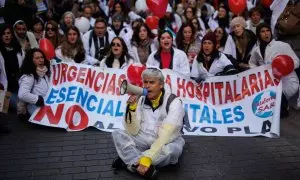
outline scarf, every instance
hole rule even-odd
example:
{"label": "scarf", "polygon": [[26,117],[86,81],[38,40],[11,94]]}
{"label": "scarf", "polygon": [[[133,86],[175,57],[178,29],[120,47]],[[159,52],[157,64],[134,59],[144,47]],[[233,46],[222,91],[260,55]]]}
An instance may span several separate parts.
{"label": "scarf", "polygon": [[41,67],[37,67],[36,70],[37,75],[41,78],[43,78],[46,74],[48,72],[48,68],[45,66],[44,65],[41,69]]}
{"label": "scarf", "polygon": [[250,40],[248,36],[248,34],[245,30],[243,34],[241,37],[236,37],[236,45],[238,52],[241,56],[240,55],[241,59],[245,59],[244,58],[248,44]]}
{"label": "scarf", "polygon": [[151,46],[150,48],[151,42],[149,38],[148,38],[143,41],[141,41],[137,47],[137,52],[141,63],[145,65],[147,61],[149,54],[150,56],[151,50]]}

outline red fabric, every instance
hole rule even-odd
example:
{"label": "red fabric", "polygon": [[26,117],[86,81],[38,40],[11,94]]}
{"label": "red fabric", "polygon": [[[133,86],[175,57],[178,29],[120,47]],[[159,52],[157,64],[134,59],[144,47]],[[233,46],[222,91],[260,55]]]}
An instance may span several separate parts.
{"label": "red fabric", "polygon": [[161,52],[161,56],[162,66],[163,69],[169,69],[171,61],[171,52]]}

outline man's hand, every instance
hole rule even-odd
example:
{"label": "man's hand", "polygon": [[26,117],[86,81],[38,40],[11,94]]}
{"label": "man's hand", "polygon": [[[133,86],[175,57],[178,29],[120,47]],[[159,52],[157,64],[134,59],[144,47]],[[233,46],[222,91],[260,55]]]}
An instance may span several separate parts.
{"label": "man's hand", "polygon": [[238,64],[239,66],[240,67],[244,69],[249,69],[250,67],[248,64],[244,63],[240,63]]}
{"label": "man's hand", "polygon": [[147,171],[148,171],[149,167],[147,167],[143,165],[139,164],[138,168],[137,166],[137,171],[140,175],[144,176]]}
{"label": "man's hand", "polygon": [[127,101],[128,104],[130,105],[134,105],[137,101],[137,96],[135,95],[131,95]]}

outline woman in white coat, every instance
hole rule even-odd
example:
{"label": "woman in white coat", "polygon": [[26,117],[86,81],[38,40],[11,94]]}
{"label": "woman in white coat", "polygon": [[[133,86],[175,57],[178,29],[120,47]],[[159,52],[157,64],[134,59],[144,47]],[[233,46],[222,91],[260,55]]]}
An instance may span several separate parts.
{"label": "woman in white coat", "polygon": [[55,50],[56,56],[59,59],[63,61],[61,62],[75,63],[79,63],[93,65],[99,62],[98,61],[98,60],[88,55],[87,54],[84,48],[83,41],[82,43],[81,35],[77,27],[73,26],[71,26],[66,30],[66,34],[64,36],[62,44]]}
{"label": "woman in white coat", "polygon": [[[279,55],[286,55],[290,56],[293,60],[294,64],[294,69],[297,69],[299,66],[299,59],[289,44],[279,41],[274,41],[270,26],[264,23],[262,23],[257,27],[256,31],[259,41],[259,45],[254,49],[251,57],[249,61],[250,68],[252,68],[266,64],[271,64],[274,58]],[[295,71],[292,72],[282,78],[283,89],[283,93],[281,103],[281,117],[283,118],[289,116],[288,107],[288,101],[295,95],[296,95],[299,90],[299,80],[297,75]],[[300,107],[300,100],[298,97],[298,102],[297,106]]]}
{"label": "woman in white coat", "polygon": [[233,32],[228,36],[223,53],[231,57],[232,57],[236,69],[240,72],[247,70],[250,68],[248,63],[251,56],[251,53],[256,44],[257,39],[254,33],[246,28],[246,22],[244,18],[240,16],[239,16],[237,17],[236,17],[231,21],[230,26]]}
{"label": "woman in white coat", "polygon": [[19,100],[27,104],[27,110],[29,114],[32,114],[37,107],[44,105],[44,99],[46,95],[49,88],[50,65],[48,60],[46,60],[45,56],[40,49],[35,48],[28,51],[25,58],[24,62],[21,68],[19,83],[20,88],[18,94]]}
{"label": "woman in white coat", "polygon": [[148,57],[151,53],[152,52],[156,51],[157,49],[153,40],[155,36],[147,25],[148,24],[142,24],[134,28],[134,31],[131,42],[131,46],[130,53],[135,61],[135,62],[139,62],[144,65],[146,64]]}
{"label": "woman in white coat", "polygon": [[134,61],[130,55],[129,54],[128,49],[124,40],[120,37],[114,37],[110,45],[110,49],[108,55],[101,60],[100,65],[100,69],[109,68],[126,69],[129,65],[133,63]]}
{"label": "woman in white coat", "polygon": [[219,52],[216,46],[217,45],[217,41],[214,33],[212,32],[208,32],[204,37],[202,40],[201,47],[200,51],[198,55],[195,59],[192,66],[191,73],[191,78],[195,80],[199,83],[209,77],[221,75],[229,75],[237,73],[237,72],[231,62],[223,53]]}
{"label": "woman in white coat", "polygon": [[172,31],[171,33],[168,29],[161,31],[158,36],[159,46],[158,50],[151,53],[147,61],[146,66],[149,67],[156,67],[162,69],[170,69],[185,76],[189,77],[190,75],[190,70],[189,61],[186,54],[181,50],[172,47],[173,41]]}
{"label": "woman in white coat", "polygon": [[12,95],[10,101],[10,108],[15,109],[16,109],[17,105],[17,93],[19,88],[18,81],[18,76],[21,65],[22,66],[25,55],[25,53],[22,49],[13,32],[13,30],[10,26],[6,25],[5,25],[1,28],[0,33],[0,38],[1,36],[0,43],[0,84],[2,84],[5,91],[8,91],[12,93]]}

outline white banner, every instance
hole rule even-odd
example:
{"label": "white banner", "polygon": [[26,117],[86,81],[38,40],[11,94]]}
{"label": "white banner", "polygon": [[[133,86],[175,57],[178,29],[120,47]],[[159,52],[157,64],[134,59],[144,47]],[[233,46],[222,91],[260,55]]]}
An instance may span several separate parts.
{"label": "white banner", "polygon": [[[271,67],[267,66],[262,66],[236,75],[228,76],[220,76],[212,77],[199,84],[191,80],[169,70],[163,70],[166,82],[165,87],[166,91],[171,91],[182,99],[185,110],[189,117],[189,122],[184,124],[184,134],[189,135],[222,136],[255,136],[278,137],[280,126],[280,108],[282,88],[278,80],[273,76]],[[55,127],[64,128],[70,131],[78,131],[93,126],[101,130],[110,132],[118,128],[123,128],[122,124],[125,114],[127,95],[120,95],[119,91],[121,83],[126,77],[126,71],[117,69],[109,69],[101,70],[100,68],[79,64],[70,64],[63,63],[52,65],[51,85],[45,99],[45,106],[36,110],[30,118],[30,122]]]}

